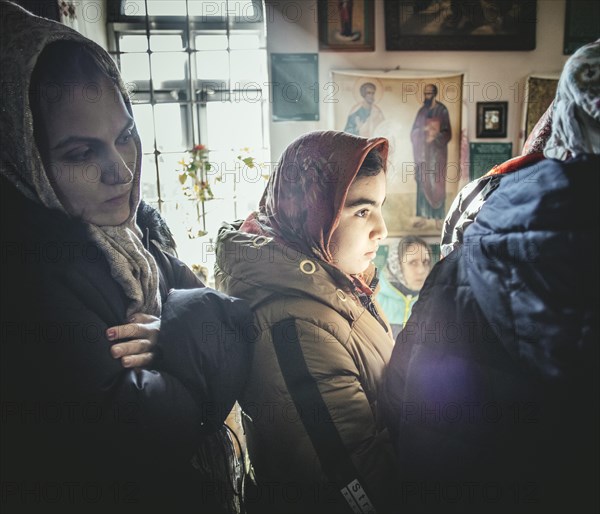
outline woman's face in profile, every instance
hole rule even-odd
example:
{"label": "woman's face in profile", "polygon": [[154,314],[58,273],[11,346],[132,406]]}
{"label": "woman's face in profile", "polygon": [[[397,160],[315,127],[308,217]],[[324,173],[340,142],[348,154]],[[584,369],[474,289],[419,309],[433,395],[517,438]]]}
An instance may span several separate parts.
{"label": "woman's face in profile", "polygon": [[134,121],[127,110],[121,94],[110,80],[103,78],[93,82],[65,84],[65,88],[50,87],[41,104],[42,120],[46,141],[44,164],[49,178],[59,198],[69,213],[89,223],[101,226],[114,226],[125,222],[129,216],[131,208],[130,201],[137,153],[133,135]]}
{"label": "woman's face in profile", "polygon": [[411,244],[406,247],[406,250],[400,264],[405,281],[408,288],[414,291],[420,291],[431,269],[431,258],[427,249],[420,244]]}
{"label": "woman's face in profile", "polygon": [[329,246],[337,267],[346,273],[352,275],[364,272],[375,257],[380,240],[387,236],[387,229],[382,213],[382,206],[386,197],[386,175],[382,170],[378,175],[359,177],[352,183],[348,191],[344,206],[340,213],[339,224],[332,234]]}

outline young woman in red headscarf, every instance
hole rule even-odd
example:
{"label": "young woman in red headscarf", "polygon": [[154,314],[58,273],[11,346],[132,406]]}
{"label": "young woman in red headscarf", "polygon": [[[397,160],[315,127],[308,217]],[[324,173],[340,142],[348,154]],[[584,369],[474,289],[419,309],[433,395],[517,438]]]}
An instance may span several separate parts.
{"label": "young woman in red headscarf", "polygon": [[221,229],[217,247],[217,283],[225,292],[250,301],[258,331],[249,382],[240,403],[244,412],[248,445],[258,487],[256,494],[248,494],[249,505],[255,499],[259,512],[347,512],[349,507],[365,512],[385,511],[395,464],[387,431],[382,427],[377,412],[377,399],[382,373],[392,351],[391,331],[372,298],[378,275],[372,263],[380,240],[388,235],[381,209],[386,195],[385,164],[389,145],[384,138],[367,139],[340,132],[313,132],[298,138],[287,147],[263,194],[259,209],[244,221]]}

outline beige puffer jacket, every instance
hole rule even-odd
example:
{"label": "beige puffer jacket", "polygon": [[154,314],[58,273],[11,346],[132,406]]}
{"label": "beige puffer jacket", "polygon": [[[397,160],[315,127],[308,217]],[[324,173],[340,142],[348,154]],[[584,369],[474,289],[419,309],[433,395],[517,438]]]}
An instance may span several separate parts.
{"label": "beige puffer jacket", "polygon": [[[258,334],[248,383],[240,403],[245,414],[246,435],[259,489],[256,499],[260,504],[259,512],[348,512],[338,485],[333,487],[331,473],[328,477],[305,426],[308,422],[318,432],[335,427],[348,460],[345,466],[348,476],[357,475],[368,496],[358,512],[369,512],[369,502],[383,512],[395,473],[395,459],[388,435],[377,414],[377,398],[384,368],[390,357],[393,345],[391,330],[364,308],[351,292],[349,280],[335,268],[321,261],[306,256],[267,237],[239,232],[236,226],[223,226],[218,237],[216,273],[217,287],[228,294],[248,300],[254,312]],[[322,404],[304,396],[312,385],[316,384]],[[273,335],[285,323],[278,345]]]}

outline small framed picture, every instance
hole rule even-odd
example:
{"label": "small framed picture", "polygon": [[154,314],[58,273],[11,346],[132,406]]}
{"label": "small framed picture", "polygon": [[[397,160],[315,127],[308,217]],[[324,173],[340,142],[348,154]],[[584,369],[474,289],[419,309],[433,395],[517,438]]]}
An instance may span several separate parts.
{"label": "small framed picture", "polygon": [[374,12],[375,0],[317,0],[318,16],[319,50],[334,51],[355,51],[363,52],[374,51],[375,47],[374,26]]}
{"label": "small framed picture", "polygon": [[477,115],[476,138],[502,138],[507,136],[507,118],[508,102],[477,102]]}

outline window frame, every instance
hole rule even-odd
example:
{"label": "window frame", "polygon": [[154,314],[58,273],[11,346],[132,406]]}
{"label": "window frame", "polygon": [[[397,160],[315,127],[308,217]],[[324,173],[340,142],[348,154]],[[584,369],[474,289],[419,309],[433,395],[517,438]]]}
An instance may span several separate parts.
{"label": "window frame", "polygon": [[[127,0],[107,0],[107,21],[109,24],[114,23],[137,24],[145,23],[147,18],[153,28],[169,28],[167,26],[176,24],[178,26],[186,22],[187,16],[169,16],[143,15],[135,16],[125,14],[123,6]],[[263,4],[261,0],[251,0],[257,16],[251,21],[245,21],[244,16],[234,16],[234,17],[214,15],[215,16],[196,16],[190,17],[191,24],[214,25],[216,29],[221,29],[229,23],[249,25],[263,25],[265,20]],[[229,0],[218,0],[227,4]]]}
{"label": "window frame", "polygon": [[[187,64],[185,74],[179,92],[184,94],[184,99],[166,103],[179,104],[182,110],[182,133],[185,144],[188,150],[196,144],[206,144],[206,134],[208,130],[208,123],[206,107],[208,103],[233,101],[237,94],[247,93],[260,94],[260,101],[263,105],[262,113],[262,152],[268,149],[268,116],[269,90],[266,84],[259,84],[260,88],[247,88],[237,89],[233,87],[230,70],[227,80],[219,83],[198,77],[194,55],[202,50],[195,47],[195,36],[218,32],[226,34],[228,43],[226,51],[231,55],[230,39],[232,35],[251,32],[259,36],[258,50],[264,50],[265,62],[268,58],[266,48],[266,33],[263,4],[261,0],[251,0],[258,14],[255,21],[247,21],[237,16],[232,17],[222,16],[201,17],[175,16],[127,16],[122,13],[122,6],[126,0],[108,0],[107,28],[109,51],[121,69],[121,56],[125,54],[144,54],[148,56],[150,76],[148,81],[138,82],[146,87],[137,89],[137,95],[149,95],[148,101],[136,101],[134,96],[133,104],[152,105],[154,142],[152,150],[144,148],[143,156],[154,155],[154,162],[157,197],[150,200],[157,203],[161,212],[163,203],[171,200],[163,195],[160,184],[160,156],[164,154],[174,154],[171,150],[161,151],[158,147],[154,106],[164,103],[156,100],[157,93],[163,94],[178,88],[163,89],[154,87],[152,76],[152,54],[159,53],[151,50],[152,46],[148,42],[146,51],[138,52],[121,51],[119,40],[121,35],[137,35],[149,38],[158,32],[165,34],[178,35],[182,37],[182,48],[180,53],[187,55]],[[265,67],[265,80],[268,80],[268,72]]]}

